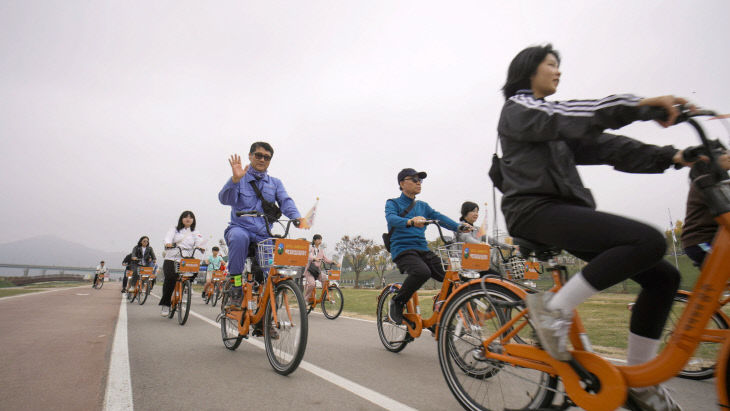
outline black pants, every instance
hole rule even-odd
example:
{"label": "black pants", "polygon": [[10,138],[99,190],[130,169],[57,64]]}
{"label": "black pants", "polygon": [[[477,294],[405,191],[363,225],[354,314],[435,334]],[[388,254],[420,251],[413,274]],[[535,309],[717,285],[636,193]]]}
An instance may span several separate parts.
{"label": "black pants", "polygon": [[98,273],[96,274],[95,274],[92,284],[92,288],[95,285],[99,275]]}
{"label": "black pants", "polygon": [[171,302],[171,297],[174,290],[176,280],[178,275],[175,270],[175,266],[174,261],[170,260],[164,260],[163,265],[164,280],[162,296],[159,305],[164,306],[170,306]]}
{"label": "black pants", "polygon": [[131,269],[132,269],[132,275],[130,281],[130,285],[129,283],[130,288],[134,288],[139,278],[139,266],[137,265],[133,265]]}
{"label": "black pants", "polygon": [[685,252],[688,257],[693,261],[696,266],[701,267],[702,264],[707,254],[707,253],[703,248],[698,245],[694,245],[684,248]]}
{"label": "black pants", "polygon": [[593,210],[589,208],[562,204],[552,204],[516,224],[510,231],[513,236],[561,248],[588,262],[582,271],[584,277],[589,284],[598,290],[602,290],[630,278],[640,284],[642,289],[632,310],[630,329],[635,334],[654,339],[659,338],[669,313],[674,296],[679,286],[680,276],[676,268],[663,259],[666,243],[663,235],[648,225],[622,217]]}
{"label": "black pants", "polygon": [[396,296],[392,298],[398,303],[403,304],[407,303],[411,296],[431,278],[441,282],[444,280],[445,274],[439,257],[431,251],[407,250],[398,255],[394,261],[401,272],[406,274],[407,276]]}

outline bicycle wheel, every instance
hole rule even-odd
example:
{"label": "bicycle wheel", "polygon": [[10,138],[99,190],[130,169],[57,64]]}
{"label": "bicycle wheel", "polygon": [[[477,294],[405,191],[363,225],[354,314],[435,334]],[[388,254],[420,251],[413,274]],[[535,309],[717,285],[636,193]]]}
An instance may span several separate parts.
{"label": "bicycle wheel", "polygon": [[[700,380],[708,379],[714,376],[716,361],[719,352],[722,348],[722,344],[710,342],[700,342],[698,346],[678,376],[685,379]],[[668,343],[679,320],[687,305],[689,296],[683,294],[677,293],[674,298],[674,302],[662,335],[662,348]],[[706,327],[708,329],[727,329],[728,325],[724,318],[718,313],[714,313]]]}
{"label": "bicycle wheel", "polygon": [[[213,295],[212,292],[209,293],[206,287],[206,291],[204,299],[206,305],[207,304],[211,301]],[[209,287],[212,287],[212,283],[211,286]]]}
{"label": "bicycle wheel", "polygon": [[[176,283],[171,299],[170,311],[168,317],[170,319],[172,319],[178,309],[179,304],[181,300],[181,296],[179,291],[178,288],[178,284]],[[172,301],[176,301],[173,304]]]}
{"label": "bicycle wheel", "polygon": [[191,290],[191,284],[189,280],[185,280],[182,284],[182,290],[180,302],[178,308],[178,321],[181,326],[185,324],[188,318],[190,308],[192,291]]}
{"label": "bicycle wheel", "polygon": [[133,303],[137,295],[137,292],[136,287],[132,287],[132,289],[128,290],[127,294],[127,298],[129,303]]}
{"label": "bicycle wheel", "polygon": [[275,371],[282,375],[288,375],[296,369],[301,361],[306,349],[308,333],[308,324],[303,297],[300,288],[289,278],[277,284],[274,293],[274,299],[276,310],[276,322],[274,323],[273,313],[271,308],[271,304],[267,304],[264,319],[264,340],[268,359]]}
{"label": "bicycle wheel", "polygon": [[103,286],[104,282],[104,279],[102,278],[100,279],[98,279],[96,283],[96,289],[100,290]]}
{"label": "bicycle wheel", "polygon": [[138,297],[139,305],[144,305],[149,295],[150,291],[150,283],[147,279],[142,285],[142,287],[140,291],[140,295]]}
{"label": "bicycle wheel", "polygon": [[390,320],[389,313],[390,300],[396,295],[397,289],[393,288],[382,294],[378,302],[377,309],[377,327],[380,339],[385,348],[390,351],[396,353],[402,351],[409,342],[413,340],[409,334],[405,324],[397,325]]}
{"label": "bicycle wheel", "polygon": [[344,298],[342,293],[340,289],[336,286],[328,286],[328,294],[327,298],[323,298],[321,305],[322,310],[325,317],[332,320],[336,319],[341,313],[343,309],[344,303]]}
{"label": "bicycle wheel", "polygon": [[215,307],[217,303],[220,298],[221,294],[221,288],[220,284],[217,284],[215,287],[215,291],[213,297],[213,301],[212,306]]}
{"label": "bicycle wheel", "polygon": [[[482,341],[496,332],[504,322],[504,307],[493,305],[499,301],[510,301],[512,293],[502,287],[486,283],[487,295],[479,284],[466,288],[453,297],[446,308],[440,323],[438,339],[438,353],[441,369],[451,392],[465,409],[476,410],[530,409],[548,407],[553,400],[558,379],[540,371],[528,368],[517,367],[511,364],[483,358]],[[500,336],[490,345],[490,350],[501,352],[502,342]]]}

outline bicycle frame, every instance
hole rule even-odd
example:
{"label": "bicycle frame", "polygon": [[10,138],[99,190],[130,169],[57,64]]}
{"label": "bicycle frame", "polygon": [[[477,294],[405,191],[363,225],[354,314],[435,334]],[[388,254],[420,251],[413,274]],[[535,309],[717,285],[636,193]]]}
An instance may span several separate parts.
{"label": "bicycle frame", "polygon": [[211,283],[205,285],[206,289],[206,295],[211,296],[215,293],[216,287],[219,287],[222,283],[225,277],[225,272],[221,271],[214,271],[212,275]]}
{"label": "bicycle frame", "polygon": [[327,274],[327,280],[321,281],[322,287],[322,291],[320,294],[320,298],[317,298],[316,287],[316,279],[315,282],[315,287],[313,291],[313,296],[314,300],[312,303],[313,307],[319,304],[327,298],[329,300],[329,271],[331,270],[326,270],[322,269],[322,271],[327,271],[326,276]]}
{"label": "bicycle frame", "polygon": [[[241,306],[242,310],[231,310],[226,313],[226,317],[230,319],[235,320],[238,325],[238,331],[240,335],[248,335],[249,329],[251,325],[257,324],[262,321],[265,311],[266,304],[271,304],[273,322],[278,323],[277,315],[274,298],[274,290],[276,285],[281,282],[289,279],[292,277],[280,275],[276,268],[272,267],[265,283],[261,297],[258,301],[254,298],[252,287],[254,280],[252,272],[247,273],[247,280],[243,285],[243,298]],[[290,323],[293,323],[293,318],[291,314],[288,310],[288,301],[286,305]],[[258,307],[255,307],[250,303],[258,303]],[[257,312],[252,315],[252,311],[257,308]],[[288,297],[284,295],[285,300]]]}

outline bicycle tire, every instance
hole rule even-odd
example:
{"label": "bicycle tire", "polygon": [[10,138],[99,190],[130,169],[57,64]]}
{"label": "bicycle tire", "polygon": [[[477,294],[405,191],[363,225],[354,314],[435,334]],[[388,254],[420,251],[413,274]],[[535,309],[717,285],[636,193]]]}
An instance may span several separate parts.
{"label": "bicycle tire", "polygon": [[94,287],[95,288],[98,290],[100,290],[103,286],[104,280],[102,277],[101,279],[97,279],[96,283]]}
{"label": "bicycle tire", "polygon": [[182,292],[181,299],[179,305],[178,317],[178,321],[181,326],[185,325],[188,318],[191,303],[191,299],[192,293],[190,280],[185,280],[182,284]]}
{"label": "bicycle tire", "polygon": [[343,309],[344,305],[344,298],[342,293],[340,289],[336,286],[333,285],[328,287],[328,298],[323,298],[321,304],[322,311],[324,316],[329,319],[332,320],[336,319],[341,313]]}
{"label": "bicycle tire", "polygon": [[224,346],[228,349],[232,351],[236,350],[242,342],[243,336],[239,334],[237,322],[227,317],[226,316],[226,311],[225,306],[227,305],[229,297],[229,291],[222,291],[221,308],[221,314],[220,319],[221,335]]}
{"label": "bicycle tire", "polygon": [[[300,363],[306,350],[308,335],[308,320],[305,311],[304,298],[300,289],[291,278],[278,283],[275,287],[274,294],[274,303],[276,309],[277,323],[273,324],[272,304],[267,304],[263,322],[264,340],[267,356],[271,365],[278,374],[287,375],[296,370]],[[276,335],[271,332],[276,329]]]}
{"label": "bicycle tire", "polygon": [[[485,296],[485,290],[478,284],[465,288],[454,295],[445,308],[440,324],[437,342],[439,362],[443,375],[449,388],[456,399],[467,410],[531,409],[548,407],[552,403],[558,383],[558,378],[537,370],[513,366],[509,363],[485,360],[481,352],[483,338],[490,336],[499,329],[505,320],[503,308],[494,306],[495,297],[507,301],[514,295],[503,287],[492,284],[485,284],[489,299]],[[501,342],[499,336],[495,341],[493,349],[500,350]]]}
{"label": "bicycle tire", "polygon": [[397,293],[397,289],[390,289],[382,293],[379,299],[376,311],[377,317],[377,326],[378,332],[381,342],[387,350],[396,353],[402,351],[412,339],[405,324],[397,325],[390,320],[389,313],[389,306],[391,298]]}
{"label": "bicycle tire", "polygon": [[144,305],[149,295],[150,291],[150,282],[148,281],[144,281],[142,288],[141,294],[138,298],[139,305]]}
{"label": "bicycle tire", "polygon": [[[204,301],[206,305],[209,303],[212,298],[212,292],[210,292],[210,293],[206,291]],[[212,284],[211,285],[212,287]]]}
{"label": "bicycle tire", "polygon": [[137,295],[136,288],[131,289],[133,290],[128,290],[127,294],[127,298],[129,303],[133,303]]}
{"label": "bicycle tire", "polygon": [[215,286],[215,292],[214,294],[212,306],[215,307],[220,298],[221,294],[221,288],[220,284],[219,284]]}
{"label": "bicycle tire", "polygon": [[[718,354],[722,347],[722,343],[700,342],[692,355],[678,375],[681,378],[695,380],[704,380],[714,377]],[[673,307],[665,324],[665,329],[662,335],[662,348],[668,342],[677,323],[686,306],[689,297],[686,294],[676,293],[674,299]],[[712,316],[706,327],[713,329],[729,329],[728,324],[722,315],[716,312]]]}
{"label": "bicycle tire", "polygon": [[171,302],[170,306],[170,311],[167,318],[172,319],[178,309],[178,308],[181,298],[177,289],[177,282],[176,284],[171,297],[171,301],[177,301],[177,302],[173,304]]}

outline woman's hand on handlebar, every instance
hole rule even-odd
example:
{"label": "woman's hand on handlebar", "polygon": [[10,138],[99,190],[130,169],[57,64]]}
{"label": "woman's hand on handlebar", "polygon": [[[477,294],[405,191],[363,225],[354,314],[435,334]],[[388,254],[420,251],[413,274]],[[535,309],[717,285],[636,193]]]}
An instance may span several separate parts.
{"label": "woman's hand on handlebar", "polygon": [[474,231],[477,229],[475,227],[468,223],[464,223],[466,222],[459,224],[458,231],[461,232],[469,232]]}
{"label": "woman's hand on handlebar", "polygon": [[[667,120],[655,120],[663,127],[667,127],[672,126],[680,113],[676,106],[679,105],[684,105],[689,104],[687,100],[683,98],[669,95],[655,97],[642,99],[639,103],[639,106],[654,106],[663,108],[668,114]],[[691,110],[695,109],[694,105],[690,105]]]}
{"label": "woman's hand on handlebar", "polygon": [[167,243],[163,246],[167,249],[175,247],[174,246],[174,244],[168,243]]}

